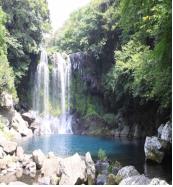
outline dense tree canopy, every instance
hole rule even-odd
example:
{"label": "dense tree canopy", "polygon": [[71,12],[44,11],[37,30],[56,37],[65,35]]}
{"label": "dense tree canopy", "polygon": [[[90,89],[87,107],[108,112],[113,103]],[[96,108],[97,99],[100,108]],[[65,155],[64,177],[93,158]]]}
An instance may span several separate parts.
{"label": "dense tree canopy", "polygon": [[4,12],[0,8],[0,93],[4,91],[11,92],[14,98],[16,97],[16,93],[14,85],[14,74],[12,69],[9,65],[7,58],[7,45],[6,41],[8,40],[9,42],[10,38],[7,37],[7,31],[4,24],[5,24],[6,16]]}
{"label": "dense tree canopy", "polygon": [[27,73],[29,64],[31,63],[32,55],[38,54],[39,48],[44,32],[48,30],[49,26],[49,15],[48,8],[46,0],[17,0],[0,0],[0,4],[3,10],[7,14],[6,29],[8,30],[9,36],[12,39],[9,41],[7,41],[8,47],[8,54],[7,54],[10,64],[13,68],[15,75],[15,83],[18,88],[22,79]]}
{"label": "dense tree canopy", "polygon": [[[56,33],[52,41],[55,50],[64,51],[68,53],[72,53],[80,51],[86,52],[94,57],[93,63],[95,63],[96,69],[101,69],[102,73],[99,78],[102,82],[101,92],[113,108],[118,107],[118,111],[122,108],[127,110],[130,105],[135,107],[136,104],[140,106],[153,102],[158,110],[165,108],[171,108],[171,73],[172,67],[171,63],[172,59],[171,54],[172,49],[171,44],[172,40],[171,31],[172,33],[171,16],[172,9],[170,0],[150,0],[152,1],[144,0],[115,0],[92,0],[87,6],[78,10],[73,13],[65,24],[63,28]],[[95,71],[93,68],[91,71]]]}

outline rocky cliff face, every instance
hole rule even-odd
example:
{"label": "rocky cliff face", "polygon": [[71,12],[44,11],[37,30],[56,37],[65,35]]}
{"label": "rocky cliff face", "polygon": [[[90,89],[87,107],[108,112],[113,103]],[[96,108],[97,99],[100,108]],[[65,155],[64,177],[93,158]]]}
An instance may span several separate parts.
{"label": "rocky cliff face", "polygon": [[[116,102],[116,98],[108,95],[105,95],[105,91],[103,85],[103,80],[104,76],[110,68],[113,62],[113,58],[109,57],[105,63],[106,56],[100,60],[96,60],[91,54],[88,54],[79,52],[70,55],[72,66],[72,107],[72,111],[75,115],[76,121],[74,121],[73,128],[74,133],[79,134],[99,135],[116,136],[124,136],[129,137],[144,138],[147,136],[151,136],[157,133],[157,129],[161,123],[165,123],[170,118],[169,113],[170,115],[170,110],[159,110],[158,104],[154,101],[144,102],[138,98],[134,99],[129,96],[122,97],[122,101]],[[105,115],[113,116],[105,121]]]}

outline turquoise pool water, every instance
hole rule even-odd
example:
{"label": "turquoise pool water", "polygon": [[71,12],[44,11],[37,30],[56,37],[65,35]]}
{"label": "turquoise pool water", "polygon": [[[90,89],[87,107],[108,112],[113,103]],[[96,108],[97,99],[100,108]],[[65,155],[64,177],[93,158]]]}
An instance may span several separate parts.
{"label": "turquoise pool water", "polygon": [[117,160],[121,162],[123,166],[130,165],[134,165],[138,170],[140,172],[150,177],[160,177],[167,180],[169,182],[171,181],[172,171],[170,164],[162,166],[160,165],[147,164],[145,161],[144,151],[143,147],[144,147],[144,140],[137,140],[119,139],[120,138],[114,139],[104,138],[87,136],[73,135],[62,135],[52,134],[54,135],[40,136],[36,136],[29,139],[22,143],[22,145],[26,153],[32,153],[35,149],[40,149],[46,154],[51,151],[60,156],[69,156],[77,152],[83,156],[86,152],[90,152],[93,158],[97,159],[98,150],[101,148],[106,151],[107,157],[111,160]]}

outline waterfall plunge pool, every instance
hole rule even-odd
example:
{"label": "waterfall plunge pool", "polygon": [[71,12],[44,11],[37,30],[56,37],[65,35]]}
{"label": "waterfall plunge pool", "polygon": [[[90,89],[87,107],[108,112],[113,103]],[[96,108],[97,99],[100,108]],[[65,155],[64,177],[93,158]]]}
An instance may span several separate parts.
{"label": "waterfall plunge pool", "polygon": [[26,153],[32,153],[35,149],[40,149],[46,154],[49,152],[54,152],[58,156],[64,157],[72,155],[77,152],[81,155],[85,155],[86,152],[90,152],[94,160],[98,159],[97,158],[99,148],[104,149],[109,160],[116,160],[120,162],[124,166],[130,165],[134,165],[140,173],[143,173],[150,178],[157,177],[164,179],[170,183],[172,179],[172,167],[171,169],[172,164],[168,163],[163,165],[154,164],[150,164],[145,162],[144,147],[144,140],[129,140],[125,138],[121,138],[114,139],[97,137],[85,136],[76,135],[72,135],[50,134],[52,135],[35,136],[23,142],[21,145],[24,149]]}

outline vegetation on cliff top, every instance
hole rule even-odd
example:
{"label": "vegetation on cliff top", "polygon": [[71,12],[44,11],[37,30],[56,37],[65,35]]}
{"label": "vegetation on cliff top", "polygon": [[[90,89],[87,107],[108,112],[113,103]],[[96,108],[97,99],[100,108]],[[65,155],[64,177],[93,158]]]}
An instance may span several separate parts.
{"label": "vegetation on cliff top", "polygon": [[[151,104],[157,109],[152,111],[163,111],[164,109],[168,110],[170,115],[171,101],[171,72],[172,68],[171,63],[172,58],[171,49],[171,44],[172,38],[171,34],[172,30],[171,21],[171,1],[167,0],[161,0],[157,1],[153,0],[149,1],[143,0],[135,1],[137,0],[115,0],[92,0],[88,5],[74,12],[67,21],[62,29],[57,32],[52,40],[51,45],[54,45],[54,49],[61,51],[66,51],[67,53],[86,52],[94,58],[93,62],[96,68],[89,70],[96,73],[99,80],[101,80],[100,91],[104,96],[104,100],[111,105],[107,109],[115,111],[115,105],[119,110],[128,111],[130,106],[136,109],[146,105],[150,108]],[[89,93],[84,91],[85,95]],[[78,106],[81,101],[79,97],[79,101]],[[87,116],[87,108],[85,112]]]}

